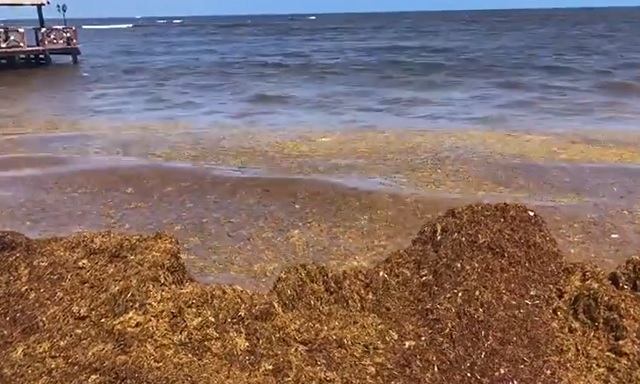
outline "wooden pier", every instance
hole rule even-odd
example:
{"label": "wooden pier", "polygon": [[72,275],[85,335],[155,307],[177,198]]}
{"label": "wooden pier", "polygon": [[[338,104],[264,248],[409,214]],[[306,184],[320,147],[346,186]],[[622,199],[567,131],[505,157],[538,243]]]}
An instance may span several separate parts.
{"label": "wooden pier", "polygon": [[43,7],[49,4],[49,0],[0,0],[0,6],[31,6],[37,9],[39,25],[35,27],[24,27],[0,26],[0,65],[14,67],[48,65],[52,63],[52,56],[70,56],[73,64],[77,64],[80,53],[77,29],[71,26],[46,26],[43,13]]}

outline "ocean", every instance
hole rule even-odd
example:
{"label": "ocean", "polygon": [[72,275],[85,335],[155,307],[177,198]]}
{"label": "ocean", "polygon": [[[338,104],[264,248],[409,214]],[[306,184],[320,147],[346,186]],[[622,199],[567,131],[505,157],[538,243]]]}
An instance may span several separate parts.
{"label": "ocean", "polygon": [[126,122],[175,121],[189,123],[196,127],[239,126],[260,129],[345,129],[349,128],[398,129],[501,129],[513,130],[637,129],[640,115],[640,8],[600,9],[440,12],[212,17],[182,17],[110,19],[71,19],[70,24],[78,26],[82,49],[81,64],[73,67],[67,57],[54,58],[56,65],[47,68],[0,72],[0,112],[5,119],[26,115],[31,117]]}

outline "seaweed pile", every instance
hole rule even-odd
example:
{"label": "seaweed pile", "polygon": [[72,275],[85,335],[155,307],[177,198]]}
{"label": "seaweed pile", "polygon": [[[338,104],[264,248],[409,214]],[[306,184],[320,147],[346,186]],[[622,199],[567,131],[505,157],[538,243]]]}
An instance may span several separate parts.
{"label": "seaweed pile", "polygon": [[178,241],[166,235],[134,236],[106,232],[33,240],[12,232],[0,233],[0,383],[516,383],[640,383],[640,301],[640,259],[631,259],[610,275],[590,265],[566,263],[543,219],[525,206],[510,204],[477,204],[450,210],[421,229],[411,245],[372,268],[336,272],[319,265],[300,265],[284,270],[268,294],[251,293],[231,286],[203,286],[190,278],[181,259]]}

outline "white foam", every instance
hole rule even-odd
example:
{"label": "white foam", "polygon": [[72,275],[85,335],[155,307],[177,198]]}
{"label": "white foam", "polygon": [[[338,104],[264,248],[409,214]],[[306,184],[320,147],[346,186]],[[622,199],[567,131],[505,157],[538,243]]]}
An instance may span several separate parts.
{"label": "white foam", "polygon": [[122,29],[129,28],[133,27],[133,24],[114,24],[110,25],[83,25],[82,28],[85,29]]}
{"label": "white foam", "polygon": [[[52,166],[48,167],[36,167],[15,169],[0,171],[0,178],[7,178],[24,177],[66,173],[78,171],[95,170],[127,167],[141,165],[148,165],[152,163],[147,160],[127,157],[105,156],[94,156],[90,157],[76,156],[60,156],[60,158],[69,161],[65,164]],[[20,157],[16,156],[9,155],[5,157]],[[0,156],[3,158],[6,156]]]}

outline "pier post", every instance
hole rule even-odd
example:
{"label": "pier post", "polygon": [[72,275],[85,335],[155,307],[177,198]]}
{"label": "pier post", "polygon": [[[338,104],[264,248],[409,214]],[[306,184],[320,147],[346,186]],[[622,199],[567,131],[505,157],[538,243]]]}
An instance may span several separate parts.
{"label": "pier post", "polygon": [[45,21],[43,11],[43,7],[42,5],[38,5],[37,7],[37,11],[39,23],[40,28],[44,28],[45,26]]}

